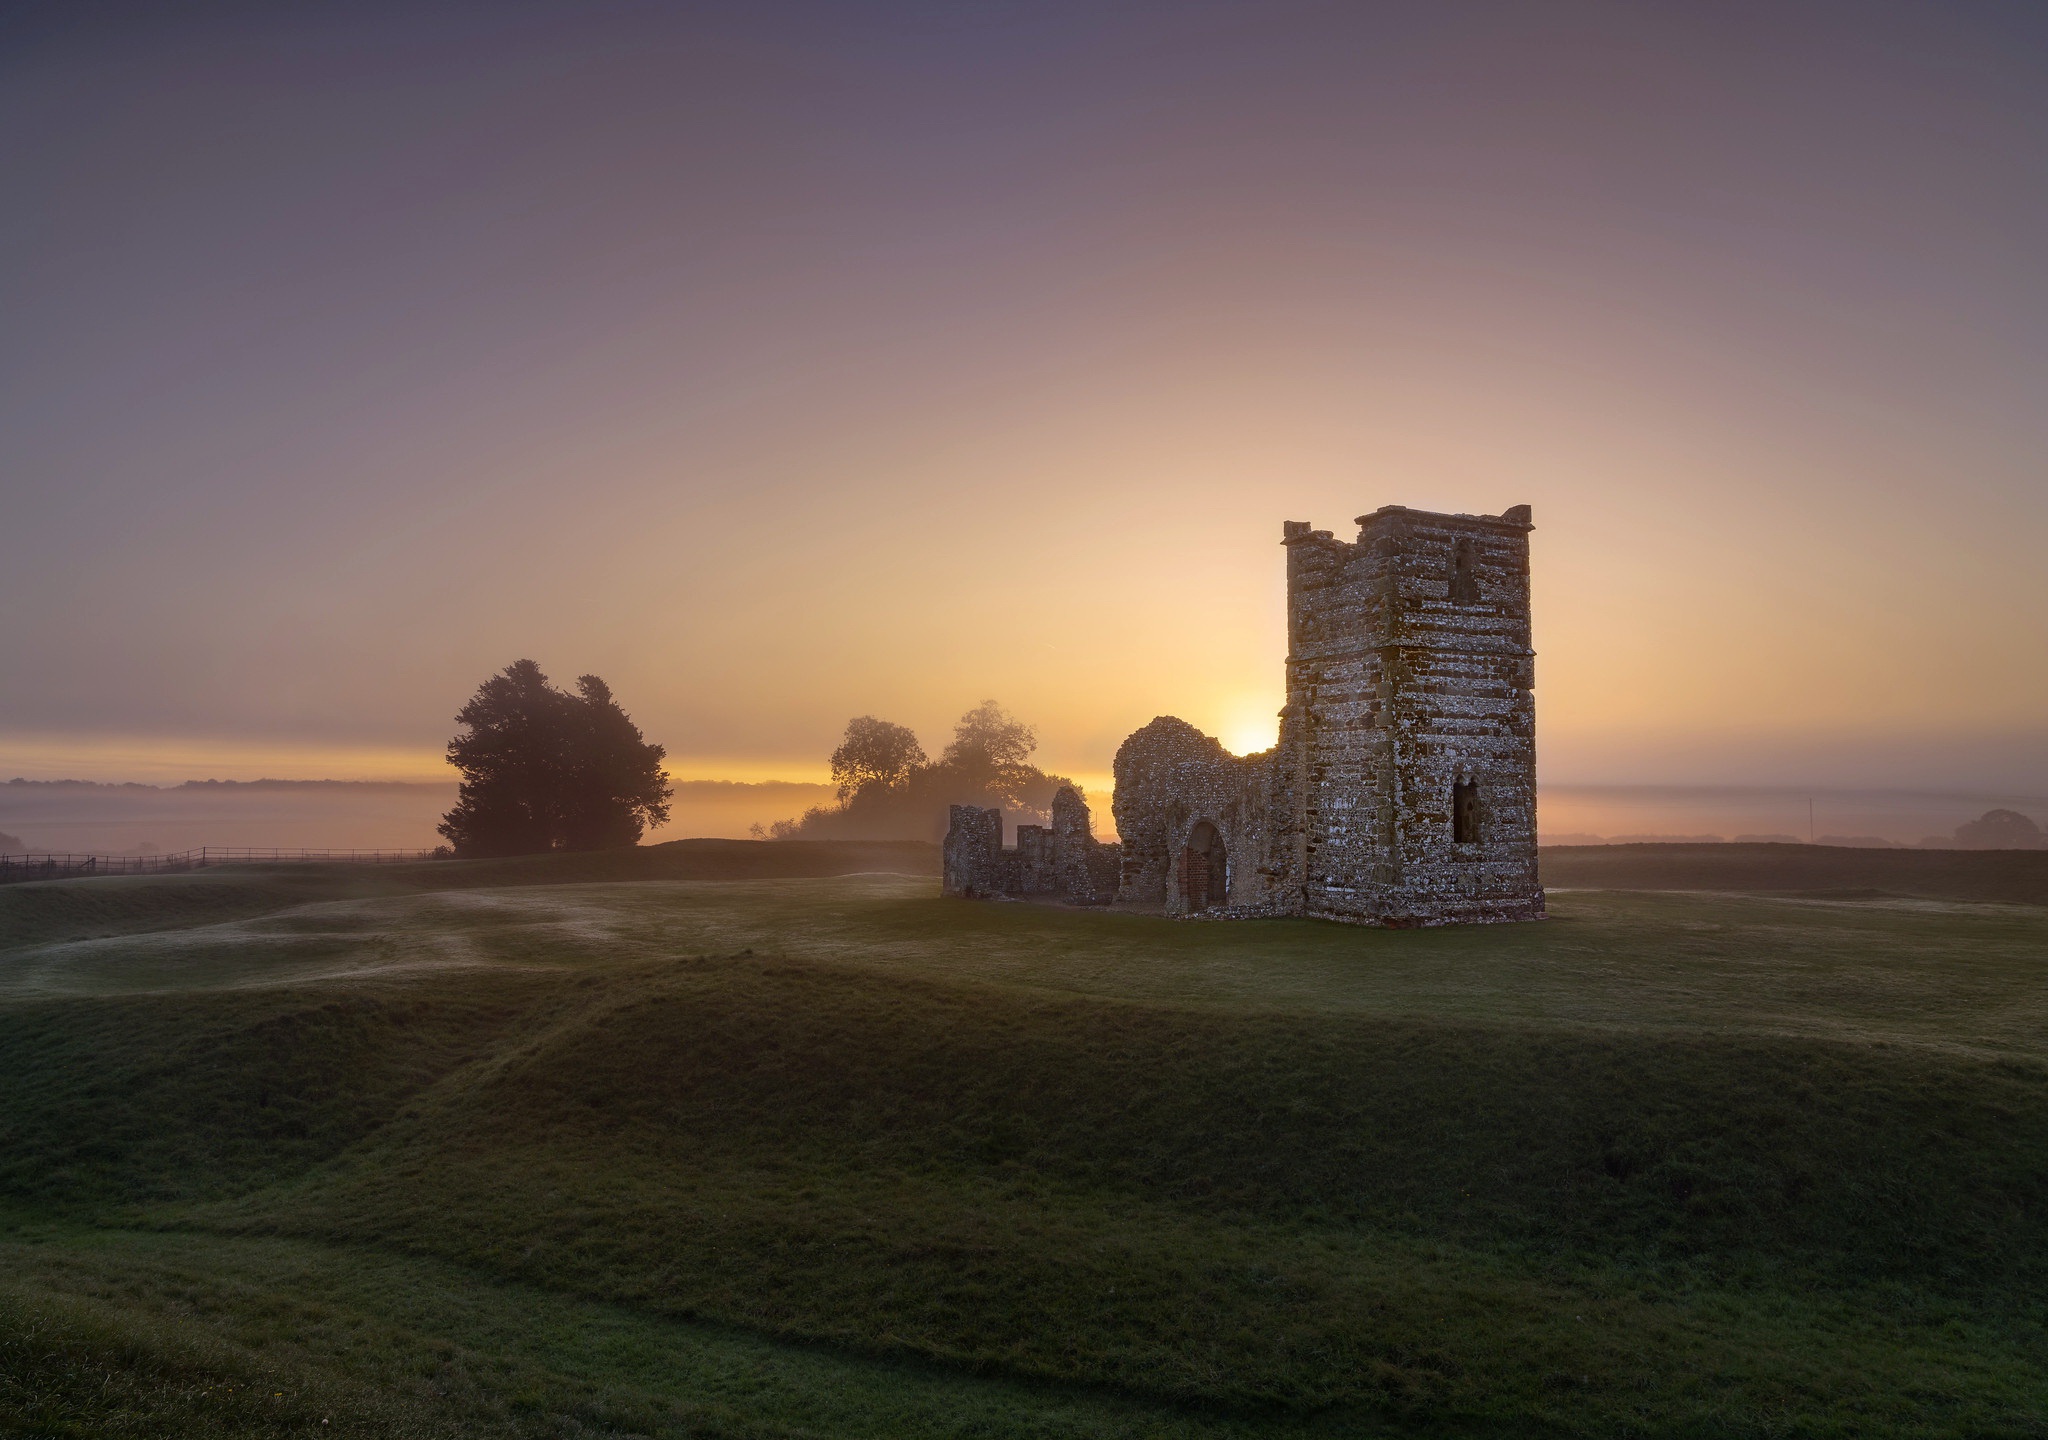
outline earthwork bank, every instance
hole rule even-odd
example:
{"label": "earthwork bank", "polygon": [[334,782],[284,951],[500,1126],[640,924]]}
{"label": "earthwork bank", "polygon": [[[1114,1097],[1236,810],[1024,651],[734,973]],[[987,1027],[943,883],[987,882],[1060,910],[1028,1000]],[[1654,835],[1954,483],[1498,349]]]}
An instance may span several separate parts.
{"label": "earthwork bank", "polygon": [[1230,923],[938,898],[932,848],[695,842],[610,854],[351,870],[295,867],[0,888],[0,1433],[15,1435],[1261,1436],[1266,1435],[2043,1435],[2048,1368],[2048,855],[1822,851],[1806,847],[1624,847],[1544,853],[1551,920],[1527,925],[1387,932],[1299,919]]}

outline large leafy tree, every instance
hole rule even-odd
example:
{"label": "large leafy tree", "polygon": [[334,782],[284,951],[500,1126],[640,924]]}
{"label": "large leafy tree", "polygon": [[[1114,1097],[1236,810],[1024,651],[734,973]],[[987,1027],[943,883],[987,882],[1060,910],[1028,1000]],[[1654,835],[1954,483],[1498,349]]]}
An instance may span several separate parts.
{"label": "large leafy tree", "polygon": [[532,660],[520,660],[486,681],[456,717],[466,730],[449,741],[448,758],[462,774],[457,803],[438,828],[460,856],[499,856],[557,850],[589,850],[637,844],[648,825],[666,822],[672,788],[662,767],[664,748],[647,742],[598,676],[583,675],[574,694],[555,688]]}
{"label": "large leafy tree", "polygon": [[963,715],[955,726],[954,739],[943,752],[941,762],[964,784],[990,795],[1020,802],[1039,771],[1027,762],[1037,745],[1035,730],[1015,719],[991,698]]}
{"label": "large leafy tree", "polygon": [[866,785],[896,786],[906,781],[915,770],[927,763],[927,757],[914,732],[907,727],[870,716],[860,716],[849,721],[841,745],[831,754],[831,771],[841,802],[847,802]]}

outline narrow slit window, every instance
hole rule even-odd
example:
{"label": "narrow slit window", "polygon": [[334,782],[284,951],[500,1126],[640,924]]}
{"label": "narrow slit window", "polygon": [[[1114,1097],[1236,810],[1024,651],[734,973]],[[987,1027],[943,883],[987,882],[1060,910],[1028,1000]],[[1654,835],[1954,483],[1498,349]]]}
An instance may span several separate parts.
{"label": "narrow slit window", "polygon": [[1477,605],[1480,599],[1473,542],[1469,539],[1460,539],[1454,548],[1449,589],[1449,598],[1452,604],[1462,606]]}
{"label": "narrow slit window", "polygon": [[1454,843],[1463,844],[1477,843],[1479,836],[1479,809],[1477,779],[1465,778],[1454,783],[1452,814]]}

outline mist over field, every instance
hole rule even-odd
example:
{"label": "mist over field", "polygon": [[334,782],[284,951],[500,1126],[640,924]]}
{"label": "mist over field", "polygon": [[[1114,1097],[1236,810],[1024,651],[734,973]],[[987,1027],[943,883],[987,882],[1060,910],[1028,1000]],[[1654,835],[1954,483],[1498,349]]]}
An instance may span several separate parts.
{"label": "mist over field", "polygon": [[[457,797],[453,779],[445,783],[309,781],[191,782],[170,786],[16,781],[0,785],[0,832],[16,836],[31,850],[125,854],[213,847],[423,849],[444,843],[434,828]],[[687,836],[745,837],[753,824],[767,824],[832,798],[831,786],[796,782],[683,781],[676,786],[671,823],[650,838],[657,841]]]}
{"label": "mist over field", "polygon": [[1955,829],[1993,809],[2011,809],[2048,823],[2048,795],[2006,793],[1993,790],[1934,790],[1765,787],[1761,786],[1548,785],[1540,791],[1539,824],[1544,844],[1719,839],[1914,844],[1935,841],[1952,844]]}
{"label": "mist over field", "polygon": [[[25,850],[129,854],[213,847],[427,849],[443,843],[434,828],[456,797],[454,782],[198,781],[162,786],[17,779],[0,785],[0,834],[19,838]],[[1555,785],[1543,788],[1539,816],[1544,844],[1578,844],[1650,840],[1757,839],[1916,843],[1950,838],[1957,826],[1997,807],[2016,810],[2048,825],[2048,795],[1993,792],[1708,787]],[[834,800],[833,786],[809,781],[676,781],[670,822],[649,833],[647,844],[694,837],[740,838]],[[1109,792],[1088,792],[1098,836],[1115,836]]]}
{"label": "mist over field", "polygon": [[1394,930],[1297,920],[1188,924],[1148,913],[942,899],[928,845],[695,843],[446,863],[274,866],[0,887],[0,1408],[17,1399],[45,1433],[279,1440],[592,1434],[1256,1440],[1509,1434],[1599,1440],[1712,1435],[2033,1436],[2048,1400],[2037,1300],[2048,1277],[2048,1082],[2041,1017],[2048,855],[1719,846],[1568,850],[1549,923]]}

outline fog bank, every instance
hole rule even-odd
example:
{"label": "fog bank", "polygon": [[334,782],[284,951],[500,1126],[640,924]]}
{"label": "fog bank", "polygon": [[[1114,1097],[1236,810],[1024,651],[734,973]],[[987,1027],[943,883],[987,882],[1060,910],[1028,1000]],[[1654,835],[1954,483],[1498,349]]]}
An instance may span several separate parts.
{"label": "fog bank", "polygon": [[[0,786],[0,832],[17,837],[30,849],[118,854],[214,847],[423,849],[442,843],[434,828],[456,797],[455,783],[316,781],[195,781],[168,787],[18,779]],[[793,782],[682,781],[676,784],[670,824],[650,835],[651,842],[688,837],[746,837],[752,824],[767,824],[832,799],[831,786]]]}
{"label": "fog bank", "polygon": [[[214,847],[423,849],[441,843],[434,826],[456,796],[454,783],[318,781],[197,781],[171,786],[16,780],[0,785],[0,833],[20,838],[28,849],[118,854]],[[1768,787],[1547,785],[1540,791],[1539,822],[1543,841],[1550,844],[1647,839],[1753,838],[1883,840],[1906,845],[1952,834],[1957,826],[1995,808],[2013,809],[2048,825],[2048,795],[1984,790],[1911,790]],[[649,834],[649,843],[689,837],[736,838],[834,799],[831,785],[789,781],[753,782],[692,780],[676,782],[671,824]],[[1098,834],[1113,839],[1114,823],[1107,791],[1090,793]]]}

